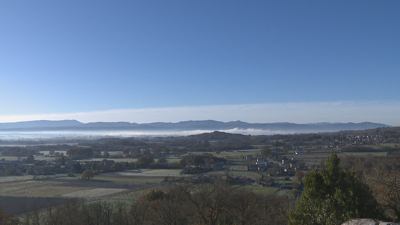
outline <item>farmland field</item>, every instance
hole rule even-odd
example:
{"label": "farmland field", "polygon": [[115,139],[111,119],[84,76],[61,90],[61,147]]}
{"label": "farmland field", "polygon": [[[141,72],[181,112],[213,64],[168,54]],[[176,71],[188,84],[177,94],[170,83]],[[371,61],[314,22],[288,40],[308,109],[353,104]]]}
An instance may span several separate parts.
{"label": "farmland field", "polygon": [[238,170],[247,171],[248,170],[248,166],[240,165],[242,166],[230,166],[230,170]]}
{"label": "farmland field", "polygon": [[20,182],[4,183],[0,184],[0,195],[12,195],[17,192],[25,190],[23,191],[29,192],[34,188],[45,186],[49,186],[59,184],[61,184],[61,182],[57,182],[51,181],[53,182],[33,181],[22,181],[24,182]]}
{"label": "farmland field", "polygon": [[[0,159],[4,159],[6,161],[20,161],[18,160],[22,159],[27,157],[23,157],[7,156],[1,156]],[[57,158],[55,157],[49,157],[34,155],[35,160],[40,160],[53,161]],[[46,154],[48,154],[47,152]]]}
{"label": "farmland field", "polygon": [[103,175],[103,176],[91,179],[94,181],[100,181],[119,182],[125,182],[136,183],[161,182],[163,179],[163,177],[157,177],[153,176],[149,177],[145,176],[132,176],[114,175]]}
{"label": "farmland field", "polygon": [[286,189],[282,189],[277,192],[275,193],[279,195],[284,195],[289,197],[290,198],[294,198],[293,194],[293,190]]}
{"label": "farmland field", "polygon": [[128,190],[126,189],[120,189],[102,188],[93,188],[95,189],[83,190],[77,191],[66,194],[61,195],[61,196],[66,197],[89,198],[91,198],[104,196],[114,194],[120,192]]}
{"label": "farmland field", "polygon": [[[301,147],[306,153],[309,149],[309,154],[295,155],[293,148],[284,153],[280,150],[277,156],[267,158],[273,162],[277,168],[267,168],[266,172],[258,172],[254,160],[246,160],[244,156],[251,155],[255,158],[260,156],[262,145],[257,145],[257,149],[225,150],[218,152],[193,152],[180,155],[166,154],[167,163],[178,162],[190,154],[200,155],[204,153],[211,154],[215,157],[222,158],[227,161],[220,169],[197,174],[181,174],[183,169],[138,169],[122,170],[128,168],[135,168],[128,165],[119,172],[96,173],[93,178],[86,180],[80,179],[83,170],[93,168],[91,163],[82,163],[86,161],[101,161],[105,158],[98,158],[75,160],[65,157],[65,167],[59,165],[61,158],[57,163],[49,162],[40,162],[47,165],[54,165],[52,173],[63,173],[65,174],[47,176],[39,175],[35,177],[30,175],[12,176],[0,176],[0,206],[7,206],[7,212],[18,214],[17,204],[23,203],[30,204],[39,203],[45,205],[48,199],[56,199],[57,204],[71,198],[86,198],[88,202],[99,201],[120,201],[133,202],[153,190],[167,191],[169,187],[179,184],[189,185],[196,185],[203,180],[211,181],[216,177],[204,180],[204,176],[221,176],[227,174],[235,178],[241,176],[263,181],[270,176],[276,181],[272,187],[252,186],[246,180],[246,186],[239,180],[232,179],[230,183],[234,187],[239,187],[258,194],[274,194],[286,196],[292,199],[295,192],[291,190],[283,190],[279,187],[285,183],[297,183],[292,173],[283,172],[283,168],[288,167],[289,163],[282,165],[280,160],[286,157],[291,160],[292,166],[306,173],[308,164],[321,164],[331,155],[332,150],[336,152],[339,157],[350,156],[366,156],[370,154],[377,156],[385,156],[388,152],[341,152],[337,149],[311,147],[312,141],[295,147]],[[117,162],[136,162],[138,158],[112,158],[122,153],[121,151],[109,151],[111,157],[107,159]],[[109,171],[116,168],[103,162],[97,164],[98,168],[96,171]],[[212,164],[208,159],[201,161],[182,161],[190,166],[208,164]],[[36,174],[41,174],[43,168],[38,164],[30,163],[29,167],[37,166],[34,170]],[[35,160],[42,160],[51,161],[57,159],[56,157],[35,156]],[[382,144],[374,146],[367,146],[378,150],[383,146],[390,146],[394,148],[394,144]],[[75,161],[81,162],[82,169],[75,169]],[[5,160],[17,160],[19,157],[4,157]],[[10,208],[6,201],[12,201],[17,203]],[[162,155],[154,154],[155,162]],[[255,171],[249,171],[250,164],[254,167]],[[47,156],[49,151],[40,151]],[[65,154],[67,151],[56,151]],[[27,169],[24,164],[21,168]],[[150,168],[147,164],[144,168]],[[265,170],[262,166],[259,170]],[[283,146],[278,149],[283,150]]]}
{"label": "farmland field", "polygon": [[92,188],[86,187],[80,187],[60,186],[38,186],[40,187],[36,187],[27,189],[23,189],[11,191],[6,193],[7,196],[26,196],[45,197],[49,197],[60,196],[63,194],[65,194],[77,191],[90,189]]}
{"label": "farmland field", "polygon": [[172,158],[167,158],[167,162],[170,163],[178,162],[183,159],[181,158],[183,157],[170,157]]}
{"label": "farmland field", "polygon": [[220,151],[219,155],[214,152],[196,152],[196,154],[201,154],[205,153],[212,154],[217,157],[222,158],[230,159],[233,158],[243,158],[247,155],[253,155],[253,156],[258,153],[259,154],[261,150],[262,149],[245,149],[241,150],[228,150]]}
{"label": "farmland field", "polygon": [[269,187],[253,186],[245,186],[244,188],[248,190],[250,190],[255,193],[264,194],[273,194],[279,190],[280,190],[279,188],[275,187]]}
{"label": "farmland field", "polygon": [[179,169],[141,169],[140,171],[138,170],[130,170],[122,172],[107,173],[107,175],[113,175],[132,176],[163,176],[161,177],[168,176],[179,176],[181,171],[183,170]]}
{"label": "farmland field", "polygon": [[360,156],[374,155],[375,156],[386,156],[387,154],[387,152],[344,152],[339,155],[345,155]]}
{"label": "farmland field", "polygon": [[[34,180],[34,176],[33,175],[29,175],[23,174],[19,176],[0,176],[0,183],[4,183],[13,182],[23,181]],[[41,180],[46,179],[50,179],[60,177],[64,177],[67,175],[63,174],[58,174],[56,175],[48,175],[42,176],[44,175],[36,176],[36,178]]]}
{"label": "farmland field", "polygon": [[33,180],[33,176],[29,175],[23,175],[21,176],[1,176],[0,179],[0,183],[14,182],[21,181]]}

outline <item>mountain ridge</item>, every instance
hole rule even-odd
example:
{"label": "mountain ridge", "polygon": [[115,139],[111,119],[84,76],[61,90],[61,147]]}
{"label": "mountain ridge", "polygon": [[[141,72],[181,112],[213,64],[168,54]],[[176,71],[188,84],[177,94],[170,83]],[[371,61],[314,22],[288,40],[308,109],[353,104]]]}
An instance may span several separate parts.
{"label": "mountain ridge", "polygon": [[150,131],[154,131],[159,130],[168,131],[211,130],[249,129],[298,132],[330,132],[344,130],[359,130],[372,129],[382,127],[392,127],[385,124],[368,122],[356,123],[326,123],[328,122],[309,124],[299,124],[287,122],[273,123],[249,123],[241,121],[236,121],[224,122],[212,120],[198,120],[182,121],[174,123],[170,122],[165,122],[143,123],[142,124],[126,122],[99,122],[83,123],[76,120],[60,120],[58,121],[42,120],[30,121],[7,123],[0,123],[0,131],[94,131],[115,130]]}

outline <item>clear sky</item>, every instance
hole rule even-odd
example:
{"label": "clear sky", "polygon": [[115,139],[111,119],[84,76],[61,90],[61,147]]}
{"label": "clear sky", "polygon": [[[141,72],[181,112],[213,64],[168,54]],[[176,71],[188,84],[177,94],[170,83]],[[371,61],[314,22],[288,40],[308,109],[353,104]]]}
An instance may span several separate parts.
{"label": "clear sky", "polygon": [[46,1],[0,0],[0,122],[46,119],[76,119],[83,122],[106,121],[150,122],[213,119],[223,121],[240,120],[248,122],[378,122],[400,126],[400,0],[376,1],[236,1],[155,1],[50,0]]}

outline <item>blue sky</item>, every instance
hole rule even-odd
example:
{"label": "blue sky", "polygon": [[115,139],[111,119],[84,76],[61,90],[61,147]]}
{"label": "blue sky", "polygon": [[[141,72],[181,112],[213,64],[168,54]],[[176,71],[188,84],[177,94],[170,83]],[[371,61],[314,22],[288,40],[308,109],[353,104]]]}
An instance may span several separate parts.
{"label": "blue sky", "polygon": [[42,119],[76,119],[84,122],[109,121],[149,122],[212,119],[224,121],[239,120],[251,122],[361,122],[366,121],[386,123],[390,125],[400,125],[400,28],[400,1],[116,1],[60,1],[12,1],[0,0],[0,105],[0,122]]}

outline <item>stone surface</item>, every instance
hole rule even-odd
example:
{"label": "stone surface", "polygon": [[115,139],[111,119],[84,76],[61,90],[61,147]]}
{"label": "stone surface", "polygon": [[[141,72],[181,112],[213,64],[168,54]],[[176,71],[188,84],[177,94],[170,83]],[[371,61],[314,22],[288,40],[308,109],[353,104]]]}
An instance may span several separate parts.
{"label": "stone surface", "polygon": [[353,219],[341,224],[344,225],[400,225],[400,224],[392,222],[389,222],[379,221],[379,223],[372,219]]}
{"label": "stone surface", "polygon": [[341,225],[377,225],[376,221],[371,219],[353,219],[351,220],[346,222]]}

